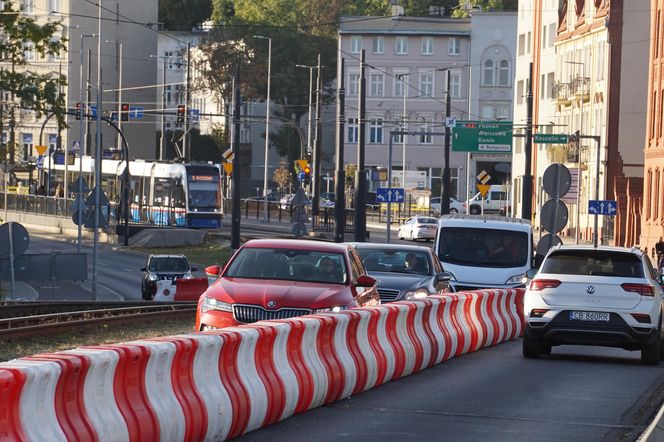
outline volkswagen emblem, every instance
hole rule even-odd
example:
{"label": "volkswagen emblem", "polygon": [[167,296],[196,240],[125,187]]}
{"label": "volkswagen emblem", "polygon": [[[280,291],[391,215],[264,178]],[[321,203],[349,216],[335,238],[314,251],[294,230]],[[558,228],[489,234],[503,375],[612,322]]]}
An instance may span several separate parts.
{"label": "volkswagen emblem", "polygon": [[268,300],[267,307],[272,309],[276,307],[277,306],[277,302],[273,300],[269,301]]}
{"label": "volkswagen emblem", "polygon": [[586,289],[586,292],[589,294],[593,294],[595,290],[594,286],[590,285],[588,285]]}

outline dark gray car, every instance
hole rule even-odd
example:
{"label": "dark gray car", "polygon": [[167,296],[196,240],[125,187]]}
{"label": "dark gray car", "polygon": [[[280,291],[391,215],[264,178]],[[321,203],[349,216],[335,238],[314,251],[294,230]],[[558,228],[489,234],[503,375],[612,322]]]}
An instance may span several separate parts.
{"label": "dark gray car", "polygon": [[429,247],[394,244],[364,243],[350,243],[356,250],[360,256],[369,275],[378,280],[378,290],[382,303],[420,298],[451,291],[449,285],[450,275],[444,271],[438,258]]}

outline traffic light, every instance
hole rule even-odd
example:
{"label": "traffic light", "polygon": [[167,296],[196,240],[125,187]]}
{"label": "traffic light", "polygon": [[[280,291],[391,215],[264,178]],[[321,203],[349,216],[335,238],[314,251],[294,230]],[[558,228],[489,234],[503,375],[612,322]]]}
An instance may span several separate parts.
{"label": "traffic light", "polygon": [[177,123],[183,123],[185,119],[186,107],[185,105],[178,105],[177,110]]}
{"label": "traffic light", "polygon": [[305,178],[304,182],[308,185],[311,181],[311,168],[309,164],[307,163],[303,170],[304,174],[305,174]]}
{"label": "traffic light", "polygon": [[122,103],[121,106],[121,121],[128,121],[129,119],[129,117],[130,107],[128,103]]}
{"label": "traffic light", "polygon": [[81,120],[83,112],[83,103],[79,102],[77,102],[76,105],[76,112],[75,119],[77,120]]}

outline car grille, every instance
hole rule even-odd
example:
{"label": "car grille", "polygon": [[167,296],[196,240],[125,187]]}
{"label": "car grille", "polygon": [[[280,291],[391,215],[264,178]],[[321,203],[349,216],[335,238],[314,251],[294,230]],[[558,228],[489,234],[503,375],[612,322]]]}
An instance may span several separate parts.
{"label": "car grille", "polygon": [[306,315],[312,313],[312,309],[301,309],[285,308],[274,310],[268,310],[262,307],[254,305],[241,305],[235,304],[233,307],[233,313],[236,320],[242,323],[251,323],[264,320],[271,320],[284,319]]}
{"label": "car grille", "polygon": [[378,291],[381,302],[389,302],[394,301],[398,298],[400,294],[400,290],[378,288]]}

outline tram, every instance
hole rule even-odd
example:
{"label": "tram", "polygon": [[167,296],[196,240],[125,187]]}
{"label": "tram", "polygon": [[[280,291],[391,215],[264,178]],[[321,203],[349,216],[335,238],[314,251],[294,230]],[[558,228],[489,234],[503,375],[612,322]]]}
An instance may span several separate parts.
{"label": "tram", "polygon": [[[129,161],[130,222],[144,224],[164,225],[194,228],[221,228],[222,209],[221,196],[221,171],[219,165],[203,162],[181,163],[137,161]],[[102,187],[110,202],[121,208],[122,178],[126,165],[124,161],[105,158],[102,162]],[[86,156],[82,160],[83,177],[89,188],[93,188],[94,159]],[[79,174],[80,159],[76,158],[73,164],[67,167],[68,182],[75,183]],[[60,164],[51,167],[52,182],[64,182],[65,166]],[[69,188],[71,192],[75,192],[74,185],[70,183]]]}

